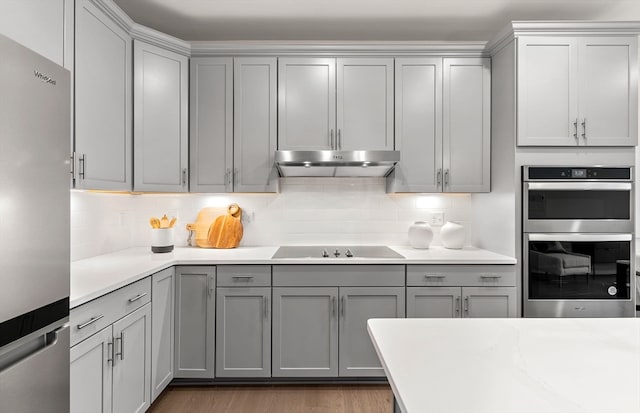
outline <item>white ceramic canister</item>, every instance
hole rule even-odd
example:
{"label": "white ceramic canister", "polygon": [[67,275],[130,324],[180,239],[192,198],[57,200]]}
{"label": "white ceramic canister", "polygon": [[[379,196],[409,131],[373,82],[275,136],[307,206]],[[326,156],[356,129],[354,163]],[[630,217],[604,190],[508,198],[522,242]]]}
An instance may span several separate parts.
{"label": "white ceramic canister", "polygon": [[162,253],[171,252],[174,248],[173,236],[174,234],[174,228],[158,228],[152,229],[151,244],[151,248],[152,252],[157,253]]}
{"label": "white ceramic canister", "polygon": [[412,247],[418,249],[427,249],[433,239],[433,231],[429,224],[423,221],[416,221],[409,227],[408,234],[409,242]]}
{"label": "white ceramic canister", "polygon": [[440,236],[444,247],[451,249],[459,249],[463,248],[465,240],[466,234],[464,226],[456,222],[447,221],[442,227],[440,232]]}

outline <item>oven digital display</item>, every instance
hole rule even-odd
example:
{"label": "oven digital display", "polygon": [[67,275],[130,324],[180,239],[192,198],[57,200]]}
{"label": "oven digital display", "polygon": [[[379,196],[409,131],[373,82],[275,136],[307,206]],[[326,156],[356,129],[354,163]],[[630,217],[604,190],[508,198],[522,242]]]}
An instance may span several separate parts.
{"label": "oven digital display", "polygon": [[585,169],[571,169],[571,176],[572,178],[581,179],[587,178],[587,170]]}

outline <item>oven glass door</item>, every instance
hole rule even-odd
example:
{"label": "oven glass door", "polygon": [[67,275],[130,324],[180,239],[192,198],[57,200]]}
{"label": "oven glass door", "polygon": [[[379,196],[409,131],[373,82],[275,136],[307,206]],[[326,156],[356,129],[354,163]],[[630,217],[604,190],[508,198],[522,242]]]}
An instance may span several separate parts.
{"label": "oven glass door", "polygon": [[583,183],[526,183],[527,203],[527,219],[532,220],[630,220],[632,208],[631,197],[631,183],[585,182]]}
{"label": "oven glass door", "polygon": [[603,234],[526,234],[525,239],[528,299],[579,300],[627,300],[631,298],[631,268],[632,234],[611,235]]}

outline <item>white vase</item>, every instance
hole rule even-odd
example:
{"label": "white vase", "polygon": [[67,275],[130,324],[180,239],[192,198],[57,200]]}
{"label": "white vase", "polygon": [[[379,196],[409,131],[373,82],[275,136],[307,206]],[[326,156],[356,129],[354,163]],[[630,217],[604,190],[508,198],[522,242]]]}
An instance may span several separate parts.
{"label": "white vase", "polygon": [[454,249],[461,249],[464,245],[465,237],[466,235],[464,226],[458,223],[448,221],[442,227],[440,233],[441,239],[443,244],[445,248]]}
{"label": "white vase", "polygon": [[409,242],[412,247],[418,249],[428,249],[433,237],[433,231],[430,226],[430,225],[423,221],[416,221],[409,227],[408,234]]}

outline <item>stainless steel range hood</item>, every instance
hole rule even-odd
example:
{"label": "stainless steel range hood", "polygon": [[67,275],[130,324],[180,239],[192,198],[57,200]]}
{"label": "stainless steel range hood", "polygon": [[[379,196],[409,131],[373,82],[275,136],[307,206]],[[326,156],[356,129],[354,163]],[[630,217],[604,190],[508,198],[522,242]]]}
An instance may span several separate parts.
{"label": "stainless steel range hood", "polygon": [[383,177],[388,175],[400,160],[400,151],[342,151],[319,150],[315,151],[275,151],[275,162],[280,176],[285,177]]}

